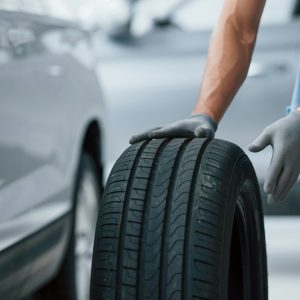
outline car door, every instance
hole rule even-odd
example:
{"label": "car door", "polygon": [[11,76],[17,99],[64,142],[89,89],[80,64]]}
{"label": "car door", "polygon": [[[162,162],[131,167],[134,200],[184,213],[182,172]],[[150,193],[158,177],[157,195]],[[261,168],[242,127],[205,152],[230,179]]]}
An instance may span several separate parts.
{"label": "car door", "polygon": [[[65,192],[66,188],[62,171],[58,167],[57,161],[59,153],[56,148],[57,138],[55,134],[59,128],[57,117],[50,104],[47,93],[55,87],[55,78],[50,73],[55,63],[43,57],[44,51],[39,42],[35,26],[28,16],[19,12],[0,11],[1,19],[2,58],[0,72],[1,107],[0,112],[0,176],[1,180],[0,195],[0,252],[5,253],[1,257],[1,296],[14,299],[20,295],[28,277],[30,269],[28,253],[24,247],[18,249],[13,247],[39,229],[59,212],[50,209],[42,216],[37,213],[45,211],[42,207],[52,198],[57,200],[58,196]],[[7,288],[11,283],[18,284],[19,288],[10,290],[9,295]],[[50,201],[47,206],[50,208]]]}
{"label": "car door", "polygon": [[[83,33],[70,23],[35,13],[33,1],[17,1],[14,8],[8,1],[0,12],[0,132],[0,295],[6,299],[17,298],[28,288],[26,285],[31,269],[36,267],[30,262],[55,245],[66,233],[67,227],[63,229],[37,252],[29,244],[22,246],[22,242],[30,238],[53,222],[70,212],[72,205],[72,195],[75,169],[77,165],[77,153],[80,149],[74,141],[79,139],[77,127],[72,125],[82,109],[79,105],[83,105],[82,99],[83,95],[77,84],[82,80],[80,67],[88,62],[89,56],[85,55],[87,61],[78,62],[82,54],[77,55],[73,48],[80,43]],[[59,264],[58,260],[49,266],[54,268]],[[11,286],[19,286],[12,290]],[[82,126],[79,121],[77,126]]]}

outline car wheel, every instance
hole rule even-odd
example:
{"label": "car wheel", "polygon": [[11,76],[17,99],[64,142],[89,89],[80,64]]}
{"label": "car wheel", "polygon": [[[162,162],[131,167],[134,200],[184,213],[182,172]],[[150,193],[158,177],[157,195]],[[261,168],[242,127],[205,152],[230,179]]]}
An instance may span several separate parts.
{"label": "car wheel", "polygon": [[87,153],[83,153],[80,162],[76,184],[72,228],[71,236],[68,248],[59,274],[45,287],[38,292],[38,299],[79,300],[88,300],[90,292],[90,280],[92,257],[94,238],[99,206],[100,194],[99,177],[94,159]]}
{"label": "car wheel", "polygon": [[91,300],[110,299],[164,299],[249,300],[267,300],[267,271],[264,227],[262,209],[257,179],[250,161],[240,148],[233,144],[222,140],[192,139],[174,138],[176,139],[153,139],[134,144],[125,150],[114,166],[108,179],[101,204],[96,231],[92,267]]}

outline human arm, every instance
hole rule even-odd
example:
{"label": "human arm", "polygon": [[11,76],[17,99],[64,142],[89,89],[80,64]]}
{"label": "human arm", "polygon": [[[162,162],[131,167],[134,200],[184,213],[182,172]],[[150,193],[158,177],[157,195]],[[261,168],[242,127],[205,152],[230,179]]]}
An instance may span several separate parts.
{"label": "human arm", "polygon": [[224,0],[222,11],[211,38],[207,62],[202,83],[198,100],[194,109],[190,117],[164,126],[159,126],[134,136],[130,140],[130,144],[148,138],[179,137],[213,137],[218,124],[247,75],[255,43],[261,15],[263,11],[265,0]]}
{"label": "human arm", "polygon": [[265,0],[224,0],[222,11],[211,38],[207,62],[198,100],[192,114],[199,113],[207,114],[218,124],[239,89],[246,78],[250,64],[254,48],[261,17],[265,4]]}

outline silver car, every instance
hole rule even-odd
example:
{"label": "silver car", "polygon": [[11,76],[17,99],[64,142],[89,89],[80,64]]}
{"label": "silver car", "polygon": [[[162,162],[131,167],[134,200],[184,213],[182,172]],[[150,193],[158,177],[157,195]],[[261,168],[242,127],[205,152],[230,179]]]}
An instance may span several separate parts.
{"label": "silver car", "polygon": [[89,293],[89,281],[94,231],[102,187],[104,119],[104,106],[98,76],[94,69],[95,60],[90,33],[82,28],[61,9],[61,3],[56,1],[56,10],[51,10],[52,1],[0,1],[0,299],[20,299],[36,292],[36,299],[74,299],[87,300]]}

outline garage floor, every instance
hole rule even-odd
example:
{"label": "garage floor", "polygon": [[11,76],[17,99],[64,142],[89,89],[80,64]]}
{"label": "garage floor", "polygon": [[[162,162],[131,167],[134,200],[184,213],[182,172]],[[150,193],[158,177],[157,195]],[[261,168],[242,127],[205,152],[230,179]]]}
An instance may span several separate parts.
{"label": "garage floor", "polygon": [[266,236],[268,255],[269,277],[269,300],[296,299],[300,293],[300,238],[299,234],[300,230],[300,217],[267,217],[265,221]]}

